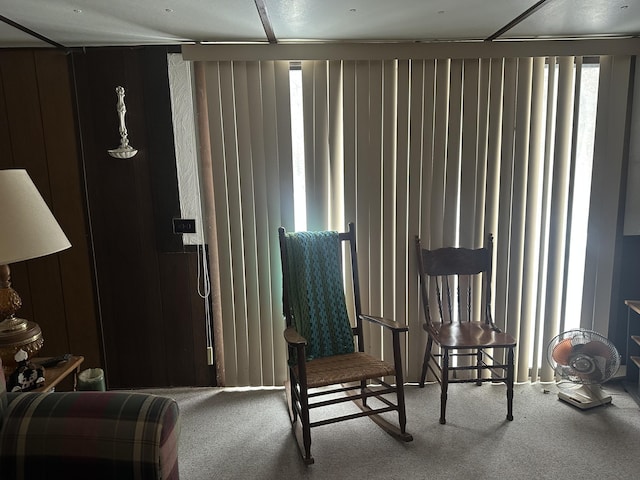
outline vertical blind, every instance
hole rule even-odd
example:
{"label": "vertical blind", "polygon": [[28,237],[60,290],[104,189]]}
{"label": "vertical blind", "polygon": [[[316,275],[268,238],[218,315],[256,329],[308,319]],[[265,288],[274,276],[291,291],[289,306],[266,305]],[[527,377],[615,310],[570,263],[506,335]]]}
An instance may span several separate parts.
{"label": "vertical blind", "polygon": [[[480,247],[489,233],[494,236],[494,318],[499,327],[517,337],[517,381],[552,381],[552,373],[543,357],[546,343],[563,328],[565,315],[582,315],[580,325],[606,332],[610,302],[625,138],[631,60],[628,56],[593,58],[601,66],[593,164],[594,185],[575,184],[576,133],[580,119],[579,101],[582,57],[549,57],[340,61],[302,61],[306,209],[308,230],[344,230],[350,220],[356,224],[363,311],[408,323],[410,330],[403,347],[407,381],[418,380],[426,341],[418,294],[414,239],[417,234],[427,247],[454,246]],[[227,385],[281,385],[286,377],[285,345],[282,338],[281,277],[277,227],[294,228],[289,61],[216,61],[201,63],[207,99],[199,114],[208,115],[221,298],[218,319],[224,338],[224,364]],[[582,312],[564,312],[573,192],[575,188],[592,190],[587,244]],[[391,357],[389,342],[372,329],[366,347],[375,354]]]}

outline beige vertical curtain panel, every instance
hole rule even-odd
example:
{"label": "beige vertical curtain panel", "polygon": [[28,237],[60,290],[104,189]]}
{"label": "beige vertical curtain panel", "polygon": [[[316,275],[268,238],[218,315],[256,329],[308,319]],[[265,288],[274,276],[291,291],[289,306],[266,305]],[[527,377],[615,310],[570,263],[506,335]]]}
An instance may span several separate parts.
{"label": "beige vertical curtain panel", "polygon": [[198,105],[198,114],[208,117],[214,196],[220,293],[219,315],[214,319],[223,334],[224,353],[221,362],[225,371],[225,384],[232,386],[281,384],[286,376],[285,349],[282,333],[284,326],[281,301],[281,278],[277,228],[281,225],[293,230],[293,185],[289,96],[289,62],[207,62],[198,67],[205,69],[199,87],[206,91],[206,104]]}
{"label": "beige vertical curtain panel", "polygon": [[[607,330],[610,303],[618,202],[624,157],[623,148],[629,93],[630,56],[598,57],[600,82],[593,168],[606,183],[606,188],[574,183],[582,57],[504,57],[506,58],[377,60],[302,60],[302,77],[307,228],[343,230],[351,220],[356,224],[363,310],[409,323],[410,331],[403,346],[407,381],[418,380],[426,341],[418,295],[414,239],[419,234],[425,246],[482,246],[488,234],[495,236],[493,315],[499,326],[518,338],[517,381],[553,380],[544,356],[547,342],[563,328],[566,315],[582,315],[581,325]],[[221,295],[220,323],[224,337],[224,365],[227,385],[282,385],[286,375],[277,227],[294,228],[289,61],[203,61],[206,101],[198,113],[208,115]],[[581,313],[564,311],[573,190],[588,188],[607,199],[591,203],[588,244],[605,248],[586,248],[585,303]],[[372,330],[367,348],[391,359],[389,341]]]}

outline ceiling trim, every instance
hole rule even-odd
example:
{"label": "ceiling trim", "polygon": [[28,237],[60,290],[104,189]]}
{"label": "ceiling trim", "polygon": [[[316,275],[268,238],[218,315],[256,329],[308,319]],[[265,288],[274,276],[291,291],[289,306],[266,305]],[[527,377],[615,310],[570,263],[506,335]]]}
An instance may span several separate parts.
{"label": "ceiling trim", "polygon": [[185,60],[200,61],[234,61],[271,60],[381,60],[423,58],[493,58],[533,56],[571,56],[614,55],[637,55],[640,50],[640,38],[595,39],[518,41],[418,43],[359,43],[307,44],[215,45],[182,45],[182,55]]}
{"label": "ceiling trim", "polygon": [[266,6],[264,0],[254,0],[255,5],[257,9],[265,34],[270,44],[274,44],[277,43],[277,39],[273,30],[268,14]]}
{"label": "ceiling trim", "polygon": [[487,41],[492,41],[497,39],[505,33],[534,13],[544,5],[548,0],[539,0],[538,2],[529,8],[502,28],[497,31],[493,34],[486,38]]}
{"label": "ceiling trim", "polygon": [[44,36],[4,16],[0,15],[0,21],[17,29],[25,33],[51,45],[57,48],[66,49],[67,47]]}

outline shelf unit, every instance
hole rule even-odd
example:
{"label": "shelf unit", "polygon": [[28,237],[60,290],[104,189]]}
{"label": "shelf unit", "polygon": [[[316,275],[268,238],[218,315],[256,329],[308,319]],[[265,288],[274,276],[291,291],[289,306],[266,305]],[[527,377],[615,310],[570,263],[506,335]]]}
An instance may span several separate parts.
{"label": "shelf unit", "polygon": [[626,377],[624,383],[625,389],[640,406],[640,300],[624,300],[628,308],[627,323],[627,337],[626,362],[627,366],[626,373]]}

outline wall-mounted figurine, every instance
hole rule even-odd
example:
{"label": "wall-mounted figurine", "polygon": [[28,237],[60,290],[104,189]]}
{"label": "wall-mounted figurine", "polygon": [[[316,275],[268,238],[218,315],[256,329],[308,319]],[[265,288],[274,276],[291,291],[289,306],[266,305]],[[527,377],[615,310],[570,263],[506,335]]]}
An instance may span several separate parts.
{"label": "wall-mounted figurine", "polygon": [[121,142],[119,148],[108,150],[109,155],[115,158],[124,158],[122,159],[132,158],[138,151],[129,145],[127,127],[126,129],[125,120],[126,106],[124,101],[125,91],[122,86],[116,86],[117,102],[117,111],[119,119],[119,130],[121,138]]}

